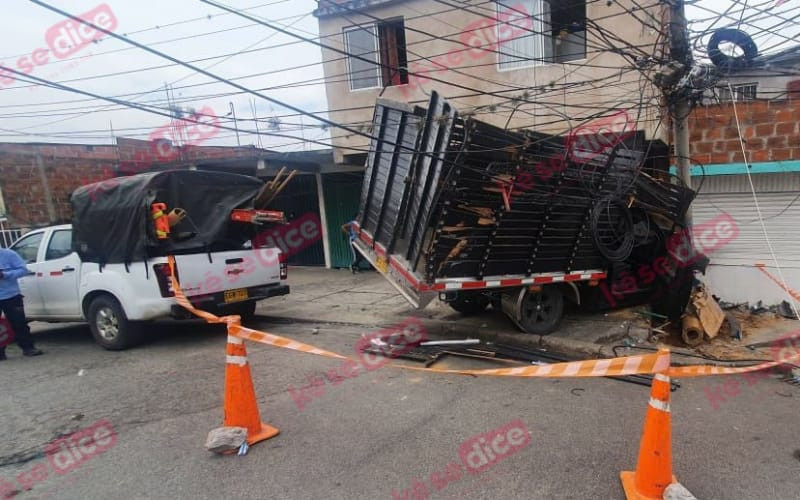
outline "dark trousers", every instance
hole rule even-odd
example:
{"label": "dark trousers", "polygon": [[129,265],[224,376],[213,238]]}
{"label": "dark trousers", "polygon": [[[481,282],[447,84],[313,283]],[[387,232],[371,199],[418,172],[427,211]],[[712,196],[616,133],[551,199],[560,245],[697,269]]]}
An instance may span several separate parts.
{"label": "dark trousers", "polygon": [[[0,300],[0,311],[4,314],[11,326],[17,343],[23,350],[28,350],[34,347],[33,337],[28,326],[24,311],[22,294],[8,299]],[[0,351],[5,348],[0,347]]]}
{"label": "dark trousers", "polygon": [[359,251],[357,251],[353,242],[354,241],[350,241],[350,247],[353,259],[351,265],[351,270],[358,270],[363,259],[363,257]]}

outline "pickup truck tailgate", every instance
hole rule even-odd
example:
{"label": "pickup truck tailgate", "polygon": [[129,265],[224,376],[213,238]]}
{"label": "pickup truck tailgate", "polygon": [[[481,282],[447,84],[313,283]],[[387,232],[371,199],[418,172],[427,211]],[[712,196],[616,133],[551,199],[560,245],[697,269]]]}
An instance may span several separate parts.
{"label": "pickup truck tailgate", "polygon": [[187,296],[201,295],[235,289],[267,285],[280,282],[280,273],[279,250],[275,248],[254,249],[183,255],[175,255],[177,276],[184,292]]}

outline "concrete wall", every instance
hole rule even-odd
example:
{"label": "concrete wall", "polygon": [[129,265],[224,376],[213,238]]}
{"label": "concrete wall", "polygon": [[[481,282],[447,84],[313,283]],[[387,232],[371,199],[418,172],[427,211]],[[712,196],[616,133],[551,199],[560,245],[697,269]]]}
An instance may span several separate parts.
{"label": "concrete wall", "polygon": [[786,98],[788,94],[796,94],[800,88],[800,80],[797,75],[788,74],[797,71],[791,68],[786,68],[786,74],[777,74],[773,72],[758,70],[745,70],[748,76],[739,76],[731,75],[720,82],[719,86],[726,86],[729,81],[733,85],[757,83],[757,98],[763,99]]}
{"label": "concrete wall", "polygon": [[[479,119],[505,127],[514,105],[520,105],[509,124],[510,128],[524,127],[551,133],[564,133],[581,122],[579,118],[612,108],[639,110],[641,95],[649,106],[639,119],[650,138],[659,120],[658,93],[642,80],[637,70],[620,73],[618,68],[631,66],[630,60],[599,48],[609,44],[599,39],[596,30],[589,30],[587,42],[587,59],[563,64],[550,63],[519,69],[498,71],[498,54],[480,49],[467,49],[462,43],[464,30],[482,21],[491,27],[480,31],[486,37],[496,36],[496,21],[492,21],[493,3],[481,2],[468,9],[454,9],[430,0],[409,0],[359,8],[370,15],[381,19],[404,18],[410,72],[430,72],[426,75],[477,90],[471,90],[410,75],[409,84],[387,87],[380,97],[401,101],[426,102],[430,91],[435,90],[452,101],[461,112],[476,112]],[[322,49],[329,109],[359,108],[360,109],[329,113],[332,120],[364,127],[371,122],[374,103],[382,89],[350,90],[346,59],[334,50]],[[657,30],[642,25],[619,6],[628,2],[589,2],[586,18],[596,21],[602,29],[652,54],[657,51]],[[325,44],[344,50],[342,29],[350,26],[375,21],[371,17],[350,12],[345,15],[324,16],[319,18],[320,33]],[[332,131],[334,145],[338,148],[367,146],[367,139],[337,129]],[[593,86],[582,85],[566,91],[560,84],[598,79],[607,78]],[[662,20],[661,7],[654,6],[648,13]],[[336,160],[341,162],[341,154],[356,152],[336,149]],[[492,96],[480,93],[499,91],[500,95]],[[427,33],[446,38],[433,40]],[[551,82],[558,86],[557,90],[549,89]],[[561,115],[573,118],[569,124]],[[641,11],[639,18],[648,18]],[[664,134],[666,126],[658,130]]]}
{"label": "concrete wall", "polygon": [[[733,268],[723,265],[716,265],[712,263],[708,268],[705,276],[700,279],[709,285],[712,292],[726,301],[736,303],[747,302],[754,306],[759,300],[765,305],[773,305],[792,300],[787,293],[773,281],[755,267],[737,267]],[[797,290],[800,283],[800,268],[789,266],[782,266],[783,274],[787,284]],[[777,270],[770,262],[769,256],[765,255],[766,270],[775,277],[779,276]]]}

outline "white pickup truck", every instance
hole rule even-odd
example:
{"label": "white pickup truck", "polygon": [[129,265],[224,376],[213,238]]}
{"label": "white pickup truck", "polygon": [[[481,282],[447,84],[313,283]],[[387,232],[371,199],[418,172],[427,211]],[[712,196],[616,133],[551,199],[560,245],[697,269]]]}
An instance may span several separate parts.
{"label": "white pickup truck", "polygon": [[[166,257],[156,257],[145,261],[100,265],[94,262],[82,262],[80,256],[72,250],[72,229],[70,225],[61,225],[30,231],[10,247],[24,259],[31,274],[19,280],[27,319],[48,322],[87,321],[97,343],[106,349],[121,350],[136,344],[141,339],[143,322],[166,317],[189,317],[188,313],[174,302],[169,269]],[[214,312],[238,314],[245,320],[254,314],[256,301],[289,293],[285,255],[277,248],[246,248],[240,250],[176,255],[176,274],[183,290],[192,303],[202,309]]]}

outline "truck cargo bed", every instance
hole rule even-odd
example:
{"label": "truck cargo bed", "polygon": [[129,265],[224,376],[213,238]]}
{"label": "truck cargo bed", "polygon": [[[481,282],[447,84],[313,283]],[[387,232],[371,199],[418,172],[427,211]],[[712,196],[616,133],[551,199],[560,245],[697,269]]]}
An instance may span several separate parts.
{"label": "truck cargo bed", "polygon": [[471,118],[464,118],[434,92],[427,109],[383,100],[376,105],[357,222],[359,226],[358,250],[416,307],[424,307],[440,290],[485,289],[575,281],[596,281],[605,278],[612,262],[623,262],[630,257],[633,228],[639,228],[640,240],[658,251],[668,230],[658,226],[680,226],[694,193],[687,188],[668,182],[666,146],[644,140],[643,133],[629,133],[616,146],[581,155],[571,154],[570,138],[527,132],[511,132]]}

